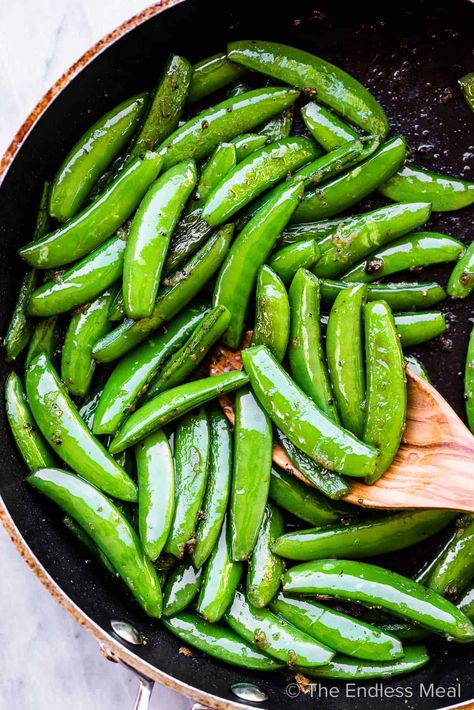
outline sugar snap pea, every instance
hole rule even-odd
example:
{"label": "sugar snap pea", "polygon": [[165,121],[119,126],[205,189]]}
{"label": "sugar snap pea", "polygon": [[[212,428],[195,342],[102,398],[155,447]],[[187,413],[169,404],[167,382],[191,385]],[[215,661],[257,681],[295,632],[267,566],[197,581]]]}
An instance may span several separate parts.
{"label": "sugar snap pea", "polygon": [[216,226],[223,223],[257,196],[283,178],[290,172],[313,160],[315,156],[314,143],[303,137],[289,137],[269,144],[252,153],[232,169],[214,189],[209,196],[203,209],[203,217],[209,224]]}
{"label": "sugar snap pea", "polygon": [[205,410],[202,408],[180,420],[175,433],[175,448],[174,452],[176,483],[176,495],[174,513],[169,534],[167,538],[164,550],[181,559],[188,546],[192,549],[194,533],[199,512],[205,491],[208,470],[209,452],[209,424]]}
{"label": "sugar snap pea", "polygon": [[10,372],[5,384],[5,404],[7,417],[10,428],[19,451],[29,470],[33,471],[47,467],[54,466],[55,462],[53,455],[42,435],[38,430],[28,405],[21,380],[14,372]]}
{"label": "sugar snap pea", "polygon": [[66,312],[84,304],[95,298],[119,279],[122,273],[123,261],[126,245],[126,232],[120,230],[119,233],[103,244],[65,272],[56,276],[39,287],[31,296],[28,309],[30,315],[44,317]]}
{"label": "sugar snap pea", "polygon": [[36,322],[32,332],[25,360],[25,367],[28,367],[35,358],[41,353],[45,353],[50,360],[54,359],[58,341],[58,316],[53,316],[48,318],[42,319]]}
{"label": "sugar snap pea", "polygon": [[84,133],[65,158],[52,182],[49,200],[49,213],[60,222],[64,222],[75,216],[83,206],[92,188],[98,179],[118,155],[132,136],[148,102],[146,94],[139,94],[119,104],[99,119]]}
{"label": "sugar snap pea", "polygon": [[280,585],[280,578],[284,568],[284,560],[272,553],[271,546],[273,541],[284,533],[284,523],[280,510],[270,502],[266,507],[264,516],[257,540],[249,562],[246,592],[248,601],[254,606],[259,608],[267,606],[278,590]]}
{"label": "sugar snap pea", "polygon": [[472,621],[474,620],[474,584],[471,584],[461,598],[457,603],[458,608]]}
{"label": "sugar snap pea", "polygon": [[253,128],[292,105],[300,93],[296,90],[274,87],[266,88],[253,90],[239,96],[230,98],[207,109],[178,128],[162,143],[159,149],[160,154],[164,156],[163,168],[167,169],[176,163],[189,158],[199,161],[209,155],[218,143],[228,141],[240,134]]}
{"label": "sugar snap pea", "polygon": [[465,298],[470,295],[474,288],[474,240],[465,250],[455,265],[451,274],[446,288],[448,295],[454,298]]}
{"label": "sugar snap pea", "polygon": [[399,640],[391,634],[385,633],[371,625],[325,606],[315,601],[308,601],[304,599],[295,599],[286,596],[280,592],[270,605],[271,610],[310,636],[334,649],[336,652],[360,659],[380,661],[390,661],[404,656],[404,650]]}
{"label": "sugar snap pea", "polygon": [[431,203],[433,211],[446,211],[457,210],[474,203],[474,183],[436,173],[410,165],[406,165],[378,188],[381,194],[395,201],[425,200]]}
{"label": "sugar snap pea", "polygon": [[66,515],[63,520],[63,524],[78,542],[95,558],[102,563],[105,568],[112,576],[116,575],[115,570],[111,563],[105,555],[99,548],[85,530],[68,515]]}
{"label": "sugar snap pea", "polygon": [[265,344],[280,362],[284,359],[289,337],[290,315],[289,299],[284,285],[280,277],[268,265],[262,265],[257,274],[257,281],[255,305],[255,321],[252,339],[252,345]]}
{"label": "sugar snap pea", "polygon": [[146,554],[151,560],[156,560],[161,553],[167,539],[173,519],[175,499],[175,474],[172,453],[166,436],[162,430],[158,430],[137,445],[135,451],[136,456],[138,487],[138,525],[141,541]]}
{"label": "sugar snap pea", "polygon": [[27,479],[28,483],[55,502],[83,528],[87,531],[94,542],[108,559],[138,602],[149,616],[159,618],[161,614],[162,598],[160,586],[152,564],[145,555],[139,539],[129,522],[116,506],[100,491],[94,486],[73,474],[55,468],[44,468],[29,475]]}
{"label": "sugar snap pea", "polygon": [[223,225],[203,247],[187,261],[183,268],[172,274],[165,280],[163,288],[159,291],[152,315],[148,318],[137,321],[128,318],[106,336],[97,342],[93,350],[94,358],[100,362],[109,362],[120,357],[144,340],[161,325],[172,318],[184,308],[199,292],[203,286],[220,266],[228,250],[233,232],[233,225]]}
{"label": "sugar snap pea", "polygon": [[234,459],[230,506],[230,522],[232,557],[235,561],[248,559],[254,547],[263,518],[269,490],[272,461],[272,429],[270,419],[252,393],[247,387],[237,391],[234,404],[235,418],[234,447]]}
{"label": "sugar snap pea", "polygon": [[310,102],[301,109],[301,115],[306,126],[314,138],[328,152],[337,148],[349,141],[360,138],[358,133],[351,127],[342,121],[338,116],[328,109],[314,102]]}
{"label": "sugar snap pea", "polygon": [[293,106],[271,119],[260,129],[260,133],[266,136],[268,142],[276,141],[289,136],[293,125],[294,110]]}
{"label": "sugar snap pea", "polygon": [[269,260],[269,265],[278,275],[282,280],[284,284],[290,283],[298,270],[301,268],[309,269],[318,260],[320,253],[316,240],[308,240],[299,242],[284,247],[274,252]]}
{"label": "sugar snap pea", "polygon": [[[421,282],[413,283],[395,282],[397,283],[373,284],[368,284],[366,297],[368,301],[385,301],[390,307],[392,311],[408,311],[435,305],[446,298],[446,292],[437,282]],[[333,303],[340,292],[349,287],[348,282],[326,279],[320,279],[320,287],[321,299],[327,304]]]}
{"label": "sugar snap pea", "polygon": [[442,557],[432,572],[427,583],[430,588],[451,599],[456,599],[464,590],[474,577],[474,516],[466,515],[458,522],[454,538],[449,544]]}
{"label": "sugar snap pea", "polygon": [[206,490],[202,506],[202,515],[198,516],[198,520],[195,532],[195,541],[191,555],[192,560],[196,569],[201,568],[208,558],[217,541],[224,518],[230,493],[232,469],[233,441],[228,421],[217,404],[209,407],[208,413],[210,437],[209,463]]}
{"label": "sugar snap pea", "polygon": [[195,102],[224,87],[240,78],[246,72],[245,68],[231,62],[227,58],[225,53],[217,54],[200,61],[192,67],[191,83],[189,89],[188,102]]}
{"label": "sugar snap pea", "polygon": [[471,431],[474,432],[474,327],[473,327],[470,334],[467,351],[465,368],[464,383],[464,392],[466,413],[468,425]]}
{"label": "sugar snap pea", "polygon": [[431,379],[427,370],[423,362],[411,354],[405,354],[404,357],[407,367],[413,371],[419,376],[423,379],[430,384],[432,384]]}
{"label": "sugar snap pea", "polygon": [[377,134],[383,137],[388,131],[388,123],[384,111],[372,94],[353,77],[334,65],[314,55],[299,49],[278,43],[251,40],[231,42],[227,48],[227,56],[232,61],[303,90],[311,96],[317,95],[319,101],[329,106],[352,122],[371,134]]}
{"label": "sugar snap pea", "polygon": [[283,186],[266,208],[258,211],[236,238],[220,270],[214,289],[213,304],[225,306],[231,314],[230,324],[223,338],[223,342],[231,347],[238,347],[241,341],[248,304],[255,282],[258,269],[265,260],[273,247],[277,237],[288,221],[303,193],[303,188],[301,184]]}
{"label": "sugar snap pea", "polygon": [[34,418],[45,439],[54,449],[58,456],[80,475],[114,497],[125,500],[136,501],[136,486],[126,473],[91,434],[87,428],[46,356],[42,353],[29,366],[26,373],[26,390],[30,407]]}
{"label": "sugar snap pea", "polygon": [[455,513],[444,511],[421,510],[398,513],[345,525],[335,525],[287,533],[275,541],[272,547],[274,553],[287,559],[298,560],[311,560],[329,557],[352,559],[361,559],[404,549],[430,537],[448,525],[455,518]]}
{"label": "sugar snap pea", "polygon": [[354,217],[343,217],[332,219],[328,219],[306,222],[289,224],[283,231],[278,241],[279,245],[291,244],[303,240],[314,239],[320,242],[325,237],[334,235],[338,228],[348,224],[356,218]]}
{"label": "sugar snap pea", "polygon": [[241,161],[251,153],[260,148],[267,142],[268,138],[265,134],[248,133],[246,134],[242,134],[231,140],[231,143],[235,146],[237,163]]}
{"label": "sugar snap pea", "polygon": [[406,148],[405,141],[400,135],[386,142],[365,161],[320,187],[308,190],[292,218],[292,222],[304,222],[322,219],[338,214],[358,202],[376,189],[392,175],[400,166],[405,156]]}
{"label": "sugar snap pea", "polygon": [[185,211],[173,234],[169,245],[166,259],[163,270],[164,274],[168,275],[173,272],[200,247],[209,238],[213,231],[212,227],[202,219],[202,206],[200,202],[196,200],[196,205],[191,207],[188,202],[189,211]]}
{"label": "sugar snap pea", "polygon": [[19,250],[20,256],[32,266],[47,269],[63,265],[84,256],[99,246],[121,226],[135,209],[160,170],[163,157],[153,153],[148,153],[142,158],[136,158],[118,175],[107,189],[73,218],[39,240],[31,242]]}
{"label": "sugar snap pea", "polygon": [[229,629],[218,624],[211,624],[193,614],[183,613],[171,618],[163,618],[162,623],[169,631],[186,643],[226,663],[247,669],[259,671],[267,671],[278,670],[283,664],[261,652]]}
{"label": "sugar snap pea", "polygon": [[217,147],[203,168],[196,190],[194,198],[194,204],[198,203],[203,205],[216,185],[235,167],[237,161],[236,146],[232,143],[220,143]]}
{"label": "sugar snap pea", "polygon": [[459,79],[458,80],[461,90],[468,105],[474,112],[474,72],[470,72]]}
{"label": "sugar snap pea", "polygon": [[197,611],[203,618],[212,623],[219,621],[232,601],[236,589],[239,583],[243,570],[243,563],[231,560],[231,544],[229,528],[226,520],[224,520],[218,540],[207,562],[196,607]]}
{"label": "sugar snap pea", "polygon": [[105,383],[102,393],[98,402],[94,420],[94,431],[95,435],[104,434],[114,434],[127,413],[132,410],[140,396],[145,392],[158,369],[162,363],[181,346],[203,319],[207,311],[206,306],[198,303],[188,308],[173,319],[162,331],[155,334],[120,360]]}
{"label": "sugar snap pea", "polygon": [[188,607],[198,594],[202,580],[202,569],[196,570],[190,561],[184,561],[173,568],[167,579],[163,592],[163,617],[173,617]]}
{"label": "sugar snap pea", "polygon": [[464,615],[455,606],[435,592],[399,574],[368,563],[348,560],[330,560],[326,559],[309,562],[293,567],[285,572],[283,579],[283,591],[292,594],[307,594],[326,595],[376,606],[389,611],[395,615],[411,620],[432,631],[444,634],[460,642],[472,641],[474,637],[474,627]]}
{"label": "sugar snap pea", "polygon": [[365,328],[366,374],[367,386],[363,440],[380,450],[377,465],[374,471],[366,477],[366,482],[371,485],[385,472],[390,465],[399,447],[405,424],[407,401],[407,393],[403,355],[393,316],[388,306],[382,301],[365,304],[364,311]]}
{"label": "sugar snap pea", "polygon": [[376,249],[400,237],[426,222],[430,215],[430,203],[420,203],[404,203],[381,208],[358,216],[342,224],[319,241],[321,256],[314,269],[318,276],[333,278],[345,272],[350,266],[366,256]]}
{"label": "sugar snap pea", "polygon": [[405,646],[403,658],[385,662],[372,661],[366,662],[339,654],[325,666],[319,669],[302,670],[311,677],[338,680],[366,680],[378,678],[387,678],[412,672],[422,667],[428,663],[429,657],[425,646],[421,645]]}
{"label": "sugar snap pea", "polygon": [[400,337],[400,343],[403,348],[409,348],[430,340],[440,335],[446,331],[446,320],[444,314],[438,311],[421,311],[416,313],[397,313],[395,316],[395,322],[397,331]]}
{"label": "sugar snap pea", "polygon": [[407,235],[373,252],[362,262],[351,269],[343,276],[343,280],[363,282],[370,282],[407,269],[415,269],[441,263],[455,261],[459,256],[463,248],[462,243],[449,236],[434,232],[416,232]]}
{"label": "sugar snap pea", "polygon": [[164,366],[150,385],[147,394],[148,398],[154,397],[159,393],[176,386],[183,382],[196,370],[211,348],[216,343],[227,328],[230,320],[230,315],[226,308],[221,305],[209,311],[193,331],[189,338]]}
{"label": "sugar snap pea", "polygon": [[134,216],[126,246],[123,265],[123,292],[125,311],[128,317],[137,319],[151,316],[170,239],[180,215],[195,185],[197,177],[195,163],[188,160],[175,165],[165,172],[151,185]]}
{"label": "sugar snap pea", "polygon": [[109,308],[115,293],[113,289],[105,292],[94,301],[74,314],[67,329],[62,350],[61,363],[61,376],[62,380],[71,394],[76,396],[83,397],[88,393],[97,363],[92,357],[92,348],[98,338],[102,337],[112,327],[109,318]]}
{"label": "sugar snap pea", "polygon": [[244,639],[262,651],[273,657],[286,662],[289,666],[299,665],[303,667],[309,667],[322,666],[329,662],[334,655],[333,651],[323,644],[317,641],[265,608],[259,609],[249,603],[242,592],[237,591],[230,607],[224,617],[228,625]]}
{"label": "sugar snap pea", "polygon": [[335,403],[328,372],[321,337],[321,331],[319,318],[320,308],[319,282],[315,275],[304,269],[299,269],[291,284],[289,291],[291,318],[291,324],[289,348],[289,361],[292,378],[303,391],[330,420],[339,423],[339,417]]}
{"label": "sugar snap pea", "polygon": [[316,525],[327,525],[338,522],[343,518],[347,518],[349,514],[348,508],[330,501],[313,488],[300,482],[294,477],[274,467],[272,471],[270,480],[269,497],[282,508],[301,520]]}
{"label": "sugar snap pea", "polygon": [[367,287],[362,284],[356,284],[350,289],[339,293],[332,307],[328,321],[326,340],[326,350],[329,373],[336,404],[343,426],[360,438],[363,436],[364,423],[365,381],[363,343],[362,310],[366,297]]}

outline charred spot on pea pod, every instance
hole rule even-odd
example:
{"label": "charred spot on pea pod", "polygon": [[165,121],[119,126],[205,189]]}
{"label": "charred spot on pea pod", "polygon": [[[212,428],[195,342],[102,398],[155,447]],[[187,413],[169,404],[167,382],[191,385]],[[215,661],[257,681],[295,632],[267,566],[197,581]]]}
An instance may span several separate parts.
{"label": "charred spot on pea pod", "polygon": [[366,274],[373,274],[378,272],[382,270],[384,265],[383,259],[379,258],[375,258],[371,260],[368,260],[364,270]]}

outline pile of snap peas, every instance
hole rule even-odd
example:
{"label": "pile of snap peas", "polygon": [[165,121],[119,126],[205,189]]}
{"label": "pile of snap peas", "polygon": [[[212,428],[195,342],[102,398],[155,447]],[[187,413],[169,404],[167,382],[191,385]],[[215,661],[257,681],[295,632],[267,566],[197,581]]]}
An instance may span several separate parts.
{"label": "pile of snap peas", "polygon": [[[422,363],[402,350],[437,337],[446,330],[444,315],[432,307],[447,298],[469,298],[474,288],[474,242],[466,247],[453,236],[421,230],[433,211],[459,210],[474,203],[474,183],[426,171],[408,162],[404,137],[388,137],[389,125],[380,103],[356,79],[323,58],[274,42],[235,41],[222,53],[192,65],[182,56],[170,56],[153,91],[130,97],[101,117],[74,145],[50,182],[44,184],[33,239],[18,250],[28,267],[4,343],[6,361],[21,363],[7,378],[5,392],[8,423],[29,472],[27,483],[62,508],[64,526],[113,578],[119,577],[141,608],[185,643],[229,663],[263,672],[287,667],[311,677],[343,679],[383,678],[413,671],[429,661],[423,641],[436,633],[458,642],[474,641],[474,517],[436,510],[368,513],[342,501],[354,476],[374,484],[393,462],[403,435],[407,407],[406,366],[429,380]],[[445,540],[433,558],[411,579],[364,560],[414,545],[444,530]],[[447,286],[431,281],[397,281],[399,274],[446,261],[454,264]],[[465,377],[467,421],[474,432],[474,337],[470,336]],[[241,349],[241,368],[208,375],[210,354]],[[273,445],[280,446],[305,482],[272,465]],[[357,213],[355,206],[375,190],[387,200],[377,209]],[[233,428],[218,401],[232,397]],[[472,107],[472,82],[465,76],[459,83]],[[304,132],[295,136],[292,122],[299,113]]]}

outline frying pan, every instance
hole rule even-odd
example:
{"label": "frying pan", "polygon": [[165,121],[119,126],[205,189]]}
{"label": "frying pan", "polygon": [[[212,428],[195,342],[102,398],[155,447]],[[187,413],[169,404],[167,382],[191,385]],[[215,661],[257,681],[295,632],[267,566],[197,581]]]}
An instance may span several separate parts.
{"label": "frying pan", "polygon": [[[387,111],[392,130],[406,135],[416,164],[472,179],[474,149],[473,118],[457,87],[457,78],[473,68],[472,46],[474,6],[466,0],[401,0],[374,8],[371,4],[296,0],[284,4],[242,0],[237,4],[211,0],[164,0],[121,26],[88,52],[48,92],[19,131],[0,164],[0,229],[3,254],[0,265],[0,332],[5,332],[24,268],[15,254],[18,246],[31,238],[42,182],[52,176],[68,148],[97,117],[128,96],[153,85],[168,52],[179,52],[193,61],[220,50],[227,39],[257,37],[290,43],[324,56],[355,75],[372,89]],[[191,656],[180,653],[181,643],[138,609],[118,584],[113,583],[96,564],[84,565],[84,552],[72,542],[61,524],[61,512],[23,484],[24,469],[6,428],[0,428],[0,443],[3,465],[0,470],[1,518],[18,550],[56,599],[120,660],[146,676],[213,708],[242,707],[230,686],[241,681],[256,684],[269,698],[259,705],[266,708],[306,708],[316,703],[325,710],[375,710],[379,708],[428,710],[455,705],[474,697],[471,648],[437,640],[430,644],[432,662],[417,673],[398,679],[362,684],[359,695],[346,691],[345,684],[321,682],[315,696],[286,691],[289,678],[284,674],[259,674],[229,667],[196,651]],[[444,306],[450,323],[448,336],[415,351],[427,366],[436,386],[461,416],[463,411],[462,378],[468,331],[473,321],[472,300]],[[468,241],[472,240],[473,209],[434,216],[429,226]],[[435,540],[384,559],[386,566],[410,574],[419,561],[431,553]],[[119,639],[111,629],[111,619],[130,621],[149,641],[136,647]],[[445,697],[429,695],[430,683],[446,691]],[[428,275],[445,280],[446,268],[435,269]],[[0,368],[2,384],[10,368],[1,359]],[[372,197],[362,207],[366,210],[380,203]],[[428,690],[428,697],[420,696],[420,683]],[[454,696],[447,693],[450,686],[458,688]]]}

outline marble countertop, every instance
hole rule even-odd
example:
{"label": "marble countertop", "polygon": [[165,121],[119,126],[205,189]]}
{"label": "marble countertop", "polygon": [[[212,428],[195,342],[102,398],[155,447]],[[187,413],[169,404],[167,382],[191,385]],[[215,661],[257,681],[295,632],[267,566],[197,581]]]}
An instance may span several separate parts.
{"label": "marble countertop", "polygon": [[[116,710],[131,710],[138,682],[131,672],[104,659],[99,651],[97,642],[84,630],[54,601],[22,560],[0,525],[0,558],[2,562],[2,573],[0,577],[0,708],[19,710],[100,710],[109,706]],[[0,0],[0,26],[4,29],[0,46],[0,94],[2,101],[0,116],[0,155],[5,150],[20,125],[42,95],[61,74],[95,42],[122,22],[152,3],[142,0]],[[167,689],[156,686],[150,708],[166,707],[170,710],[183,710],[191,705],[189,701]]]}

